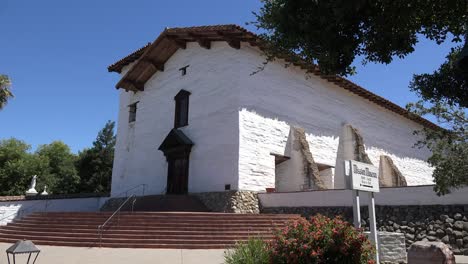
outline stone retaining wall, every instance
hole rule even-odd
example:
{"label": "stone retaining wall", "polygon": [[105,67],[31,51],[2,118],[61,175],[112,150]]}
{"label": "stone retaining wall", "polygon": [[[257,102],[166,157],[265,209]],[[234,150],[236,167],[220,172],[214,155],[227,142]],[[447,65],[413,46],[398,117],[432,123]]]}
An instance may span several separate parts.
{"label": "stone retaining wall", "polygon": [[227,191],[225,192],[214,192],[198,193],[192,194],[199,198],[205,205],[209,209],[215,212],[238,213],[248,213],[259,214],[259,202],[257,192],[249,191]]}
{"label": "stone retaining wall", "polygon": [[[379,231],[400,232],[405,235],[406,246],[409,247],[414,241],[441,241],[447,244],[451,247],[455,254],[461,254],[468,255],[468,205],[433,205],[405,206],[376,206],[377,227]],[[300,214],[306,217],[319,213],[331,217],[341,215],[347,220],[352,222],[352,207],[272,207],[268,208],[261,208],[261,213],[291,213]],[[368,212],[367,207],[361,207],[362,222],[363,228],[368,228]]]}

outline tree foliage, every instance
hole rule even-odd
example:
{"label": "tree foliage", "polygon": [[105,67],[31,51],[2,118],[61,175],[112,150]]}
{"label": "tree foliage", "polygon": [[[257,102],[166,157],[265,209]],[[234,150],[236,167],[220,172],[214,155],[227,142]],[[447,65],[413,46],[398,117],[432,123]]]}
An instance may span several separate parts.
{"label": "tree foliage", "polygon": [[[468,119],[466,115],[466,105],[468,98],[465,81],[460,76],[460,71],[456,64],[460,48],[453,50],[447,57],[447,61],[437,70],[431,74],[427,74],[415,75],[410,85],[411,90],[417,92],[424,101],[420,101],[407,106],[410,111],[421,116],[428,115],[436,118],[438,123],[445,129],[435,130],[425,128],[414,133],[422,136],[422,139],[416,144],[421,147],[427,147],[433,152],[427,161],[435,168],[433,175],[436,184],[435,191],[440,194],[444,194],[449,193],[451,188],[468,185]],[[446,89],[448,92],[453,90],[453,93],[448,95],[441,95],[437,91]]]}
{"label": "tree foliage", "polygon": [[9,80],[8,76],[0,74],[0,111],[7,103],[8,99],[12,98],[13,96],[13,94],[10,89],[11,83],[10,78]]}
{"label": "tree foliage", "polygon": [[42,157],[29,153],[30,146],[24,142],[13,138],[0,141],[0,195],[15,195],[24,194],[24,193],[29,185],[33,175],[41,175],[38,179],[37,185],[40,190],[45,184],[51,184],[51,180],[49,172],[48,161],[47,157]]}
{"label": "tree foliage", "polygon": [[106,192],[110,191],[110,187],[112,174],[112,169],[116,139],[114,132],[115,122],[111,121],[108,121],[103,129],[99,132],[97,137],[93,144],[93,148],[86,149],[79,153],[79,156],[76,164],[81,182],[80,189],[84,192]]}
{"label": "tree foliage", "polygon": [[461,49],[461,47],[451,49],[453,50],[447,55],[447,60],[439,68],[431,74],[426,74],[414,75],[413,79],[410,85],[410,89],[418,94],[425,101],[433,103],[442,102],[453,106],[457,105],[464,108],[468,108],[468,81],[465,77],[462,70],[457,65],[457,63]]}
{"label": "tree foliage", "polygon": [[68,145],[60,141],[54,141],[52,143],[40,146],[36,152],[39,157],[44,157],[48,162],[50,177],[54,181],[49,183],[48,190],[52,193],[76,193],[79,189],[80,178],[75,167],[76,156],[71,151]]}
{"label": "tree foliage", "polygon": [[0,140],[0,195],[23,195],[28,188],[33,175],[38,175],[36,189],[39,193],[44,190],[44,186],[47,185],[47,191],[52,194],[88,193],[95,192],[106,192],[110,191],[110,182],[112,171],[113,154],[115,145],[114,122],[109,121],[106,125],[99,133],[96,140],[93,143],[93,147],[80,152],[78,156],[72,153],[68,145],[60,141],[55,141],[49,144],[41,145],[32,153],[31,146],[23,141],[14,138],[8,139]]}
{"label": "tree foliage", "polygon": [[357,56],[362,56],[364,60],[389,64],[395,56],[402,58],[413,52],[419,36],[423,36],[440,43],[450,37],[454,41],[461,41],[467,19],[467,1],[463,0],[426,0],[404,1],[380,0],[373,1],[361,0],[336,0],[330,1],[312,0],[263,0],[263,6],[256,15],[257,21],[253,23],[267,32],[262,35],[276,47],[272,52],[289,52],[296,53],[309,62],[319,64],[321,71],[329,73],[346,75],[355,72],[351,65]]}

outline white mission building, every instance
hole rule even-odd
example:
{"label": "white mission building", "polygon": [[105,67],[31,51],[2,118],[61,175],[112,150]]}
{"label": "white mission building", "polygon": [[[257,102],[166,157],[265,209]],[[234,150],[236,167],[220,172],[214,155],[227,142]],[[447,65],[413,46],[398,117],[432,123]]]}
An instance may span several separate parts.
{"label": "white mission building", "polygon": [[268,188],[274,188],[278,191],[298,191],[314,189],[337,189],[345,187],[342,164],[344,159],[357,159],[380,167],[381,184],[387,186],[432,184],[432,170],[425,161],[429,154],[427,150],[412,147],[416,141],[413,131],[426,127],[437,127],[425,119],[409,115],[405,109],[343,78],[322,75],[316,66],[307,64],[295,57],[279,58],[259,70],[265,60],[262,52],[263,42],[254,34],[236,25],[209,26],[165,29],[156,40],[110,66],[108,71],[120,73],[121,78],[116,86],[120,92],[116,151],[112,179],[112,196],[139,184],[147,184],[147,194],[215,192],[229,190],[264,191]]}

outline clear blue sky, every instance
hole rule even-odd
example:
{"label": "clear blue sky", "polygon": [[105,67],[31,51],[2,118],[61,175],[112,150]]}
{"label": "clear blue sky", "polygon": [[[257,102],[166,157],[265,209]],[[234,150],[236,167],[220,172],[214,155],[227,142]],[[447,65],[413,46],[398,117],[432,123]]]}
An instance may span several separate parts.
{"label": "clear blue sky", "polygon": [[[21,0],[3,0],[0,6],[0,73],[9,75],[12,80],[15,97],[0,113],[0,139],[12,137],[24,140],[35,148],[40,144],[49,143],[54,140],[61,140],[68,144],[76,152],[90,145],[107,120],[117,120],[118,93],[114,86],[118,79],[118,74],[108,73],[106,67],[134,50],[155,39],[160,32],[166,27],[235,23],[241,25],[254,19],[252,12],[259,9],[261,3],[257,0],[211,0],[145,1],[139,0],[129,1],[116,0],[108,1],[86,0],[74,1],[52,0],[31,1]],[[389,66],[370,64],[363,66],[357,62],[358,74],[350,79],[364,87],[403,106],[407,103],[416,100],[416,96],[409,92],[408,85],[413,73],[431,72],[439,66],[452,45],[449,43],[439,46],[428,41],[422,41],[416,48],[417,52],[402,60],[397,60]],[[247,27],[254,32],[254,27]]]}

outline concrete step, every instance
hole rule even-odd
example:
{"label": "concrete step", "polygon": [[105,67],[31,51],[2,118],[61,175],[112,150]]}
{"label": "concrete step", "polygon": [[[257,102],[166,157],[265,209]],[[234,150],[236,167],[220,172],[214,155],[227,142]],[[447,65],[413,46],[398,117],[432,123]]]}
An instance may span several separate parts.
{"label": "concrete step", "polygon": [[[137,216],[133,217],[129,216],[119,216],[117,215],[113,218],[117,219],[117,218],[123,221],[138,221],[142,222],[147,221],[155,222],[174,221],[187,221],[191,222],[198,221],[211,221],[218,222],[227,221],[238,222],[242,221],[255,222],[262,222],[260,221],[269,222],[282,222],[292,219],[290,218],[263,218],[247,217],[243,218],[205,217],[191,217],[183,216],[161,217],[143,217]],[[47,217],[35,216],[21,218],[24,221],[50,221],[54,222],[61,221],[59,222],[68,221],[78,221],[101,222],[107,220],[107,218],[100,218],[78,217],[59,217],[61,218],[45,216]]]}
{"label": "concrete step", "polygon": [[[251,217],[258,218],[283,218],[300,217],[300,214],[245,214],[229,213],[197,212],[121,212],[120,214],[123,216],[128,216],[135,217],[133,216],[160,217],[180,216],[201,217],[212,217],[243,218],[247,218]],[[85,216],[90,217],[107,217],[111,215],[111,212],[34,212],[28,216],[43,216],[47,215],[55,217],[60,217],[74,216],[83,217]]]}
{"label": "concrete step", "polygon": [[[97,247],[120,248],[141,248],[164,249],[223,249],[232,247],[236,243],[210,245],[204,244],[185,243],[175,244],[151,244],[147,243],[139,244],[115,243],[114,242],[110,243],[109,242],[101,243],[87,242],[89,243],[77,242],[56,241],[38,240],[33,240],[34,243],[38,245],[60,246],[79,247]],[[18,240],[12,239],[0,238],[0,242],[9,243],[14,243]]]}
{"label": "concrete step", "polygon": [[[226,244],[233,243],[240,240],[247,240],[249,237],[222,237],[218,238],[206,237],[199,237],[191,239],[183,238],[139,238],[117,237],[107,237],[103,236],[101,241],[98,234],[94,235],[96,236],[81,237],[55,236],[38,236],[29,234],[27,237],[28,240],[40,240],[55,241],[62,242],[60,241],[77,242],[96,243],[100,241],[104,242],[115,243],[139,244],[143,243],[156,244],[172,244],[189,243],[187,242],[198,244]],[[25,238],[25,235],[19,234],[2,234],[2,238],[21,240]]]}
{"label": "concrete step", "polygon": [[[213,237],[247,237],[253,235],[268,237],[272,236],[271,230],[268,230],[252,232],[247,231],[241,232],[233,232],[229,231],[215,232],[172,231],[160,232],[141,232],[130,230],[122,231],[106,230],[103,235],[109,238],[113,237],[150,238],[182,238]],[[85,230],[75,229],[63,231],[61,230],[43,230],[39,231],[35,230],[21,230],[1,229],[0,234],[26,235],[43,236],[55,236],[78,237],[92,236],[98,234],[97,230]]]}
{"label": "concrete step", "polygon": [[[150,229],[154,227],[169,227],[174,228],[189,227],[193,228],[206,227],[233,228],[245,228],[270,227],[277,227],[284,226],[284,224],[278,223],[279,224],[273,223],[232,223],[228,222],[218,223],[216,225],[208,223],[178,223],[178,222],[159,224],[161,225],[139,225],[131,222],[117,223],[112,222],[106,226],[112,226],[112,228],[123,229],[128,229],[133,227],[138,228]],[[15,221],[14,223],[8,224],[14,226],[25,226],[34,227],[43,226],[45,227],[50,226],[66,228],[96,228],[103,223],[90,224],[77,222],[78,223],[62,223],[32,222],[34,223]]]}
{"label": "concrete step", "polygon": [[[207,227],[195,227],[191,226],[174,228],[165,226],[151,227],[144,227],[128,226],[124,227],[120,226],[113,226],[110,228],[105,228],[110,232],[167,232],[233,232],[251,232],[252,228],[250,227],[246,228],[230,227],[209,226]],[[20,225],[10,225],[6,227],[0,229],[1,230],[18,230],[39,231],[43,231],[47,232],[57,230],[55,231],[65,232],[71,230],[83,230],[91,232],[95,232],[97,230],[97,226],[90,226],[86,228],[73,226],[64,227],[50,226],[23,225],[19,224]],[[255,230],[260,232],[261,231],[270,232],[276,228],[273,226],[269,226],[265,227],[255,227]]]}

